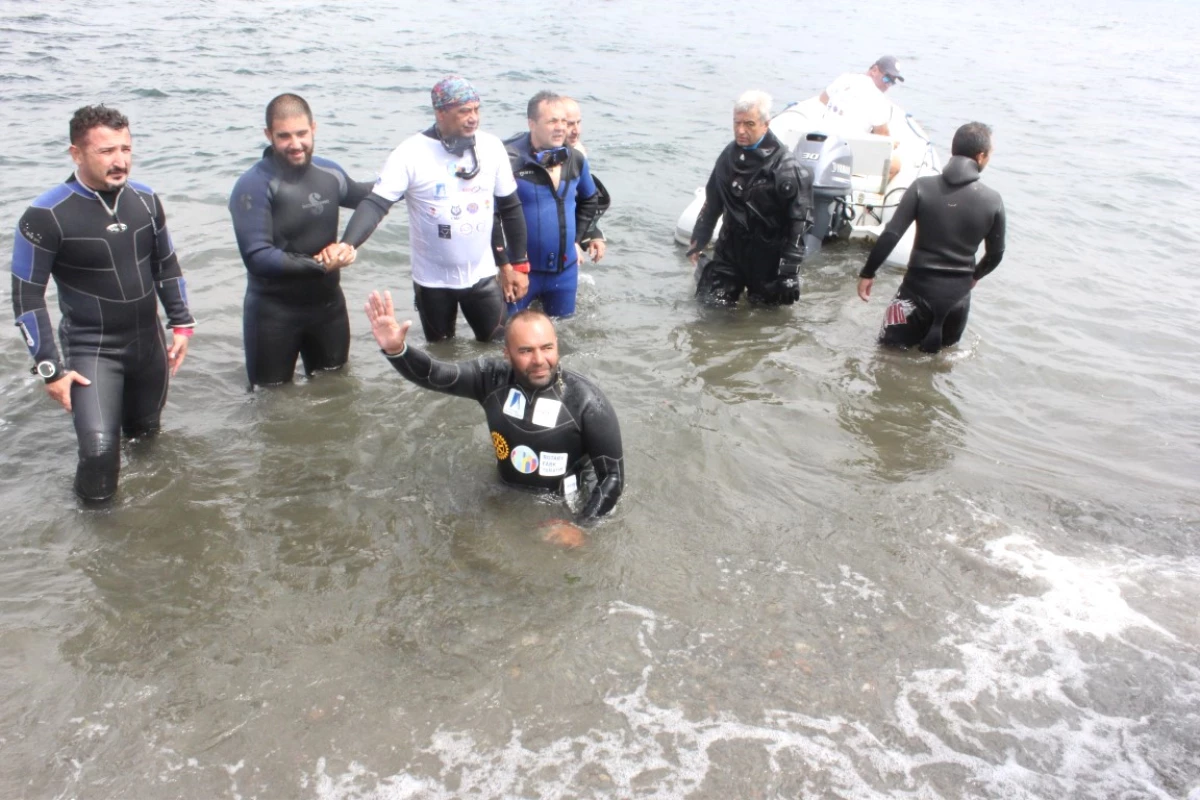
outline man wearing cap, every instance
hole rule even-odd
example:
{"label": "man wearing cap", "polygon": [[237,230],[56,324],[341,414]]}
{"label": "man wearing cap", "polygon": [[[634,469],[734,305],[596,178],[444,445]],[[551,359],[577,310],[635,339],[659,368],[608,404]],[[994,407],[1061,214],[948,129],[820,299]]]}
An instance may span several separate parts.
{"label": "man wearing cap", "polygon": [[[897,83],[904,81],[895,57],[890,55],[881,56],[865,73],[847,73],[840,76],[823,91],[820,98],[832,113],[842,117],[848,130],[890,136],[889,124],[893,106],[884,94]],[[899,159],[893,156],[889,178],[896,175],[900,167]]]}
{"label": "man wearing cap", "polygon": [[[414,301],[428,342],[453,337],[459,307],[479,342],[502,336],[507,303],[520,299],[527,292],[529,266],[526,251],[526,227],[505,147],[497,137],[479,130],[480,98],[473,86],[462,77],[450,76],[437,83],[430,92],[436,120],[426,131],[409,137],[390,154],[370,195],[356,208],[343,237],[343,244],[358,248],[365,242],[394,203],[405,197],[409,214]],[[503,235],[493,229],[493,209],[501,222]]]}

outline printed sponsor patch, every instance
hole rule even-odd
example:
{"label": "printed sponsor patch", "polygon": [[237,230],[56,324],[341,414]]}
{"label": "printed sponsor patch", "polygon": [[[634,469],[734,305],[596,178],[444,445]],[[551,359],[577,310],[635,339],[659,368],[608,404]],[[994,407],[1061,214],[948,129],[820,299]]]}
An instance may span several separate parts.
{"label": "printed sponsor patch", "polygon": [[496,454],[498,460],[503,460],[509,455],[509,447],[504,437],[498,432],[492,431],[491,436]]}
{"label": "printed sponsor patch", "polygon": [[562,453],[546,452],[544,451],[539,454],[540,465],[539,468],[539,474],[547,477],[556,477],[565,474],[567,467],[567,463],[568,453]]}
{"label": "printed sponsor patch", "polygon": [[467,212],[470,214],[476,214],[479,209],[479,204],[472,202],[467,205]]}
{"label": "printed sponsor patch", "polygon": [[439,183],[435,185],[435,198],[443,199],[447,197],[447,191],[445,183]]}
{"label": "printed sponsor patch", "polygon": [[535,404],[531,422],[542,427],[553,427],[556,425],[561,405],[560,401],[544,398],[539,398]]}
{"label": "printed sponsor patch", "polygon": [[447,224],[438,224],[438,232],[439,238],[446,239],[452,239],[451,225]]}
{"label": "printed sponsor patch", "polygon": [[510,459],[514,467],[520,472],[524,474],[529,474],[534,472],[538,469],[539,463],[537,454],[530,448],[524,445],[520,445],[513,450]]}
{"label": "printed sponsor patch", "polygon": [[473,233],[475,229],[472,225],[468,223],[463,223],[459,229],[461,234],[465,236]]}
{"label": "printed sponsor patch", "polygon": [[455,205],[451,205],[450,212],[453,219],[457,219],[461,216],[462,212],[461,206]]}
{"label": "printed sponsor patch", "polygon": [[519,419],[523,419],[525,414],[526,406],[526,398],[519,388],[511,388],[504,405],[504,413],[509,416]]}

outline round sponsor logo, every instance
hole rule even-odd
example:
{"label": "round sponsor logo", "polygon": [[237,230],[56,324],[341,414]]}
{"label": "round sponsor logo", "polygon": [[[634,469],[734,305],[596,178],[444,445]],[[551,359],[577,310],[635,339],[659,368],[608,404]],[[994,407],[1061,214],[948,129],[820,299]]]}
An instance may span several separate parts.
{"label": "round sponsor logo", "polygon": [[460,232],[464,235],[468,235],[472,233],[475,229],[470,223],[465,223],[460,226]]}
{"label": "round sponsor logo", "polygon": [[524,445],[520,445],[513,450],[510,459],[515,468],[520,472],[524,474],[529,474],[535,472],[538,467],[538,458],[536,452]]}
{"label": "round sponsor logo", "polygon": [[467,209],[468,213],[473,214],[477,213],[479,209],[479,204],[472,202],[467,205]]}
{"label": "round sponsor logo", "polygon": [[509,455],[509,447],[504,437],[498,432],[492,431],[491,436],[492,440],[498,460],[503,460]]}

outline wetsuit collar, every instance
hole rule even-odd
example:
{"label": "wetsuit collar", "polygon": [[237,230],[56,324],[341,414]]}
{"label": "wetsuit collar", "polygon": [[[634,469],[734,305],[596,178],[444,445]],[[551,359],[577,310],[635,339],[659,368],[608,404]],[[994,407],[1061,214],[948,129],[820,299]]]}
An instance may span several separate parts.
{"label": "wetsuit collar", "polygon": [[758,148],[766,138],[770,130],[767,130],[760,139],[753,144],[749,146],[745,146],[740,149],[748,151],[752,151],[758,149]]}
{"label": "wetsuit collar", "polygon": [[964,156],[952,156],[946,163],[942,175],[946,182],[953,186],[962,185],[980,180],[981,171],[978,164],[974,159]]}

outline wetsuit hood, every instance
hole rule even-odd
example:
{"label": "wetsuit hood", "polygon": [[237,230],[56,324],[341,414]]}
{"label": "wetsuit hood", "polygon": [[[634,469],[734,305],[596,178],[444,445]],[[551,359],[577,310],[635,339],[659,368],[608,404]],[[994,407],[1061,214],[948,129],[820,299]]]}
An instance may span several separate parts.
{"label": "wetsuit hood", "polygon": [[978,164],[974,159],[963,156],[952,156],[943,169],[942,176],[948,184],[955,187],[980,180],[981,170]]}

